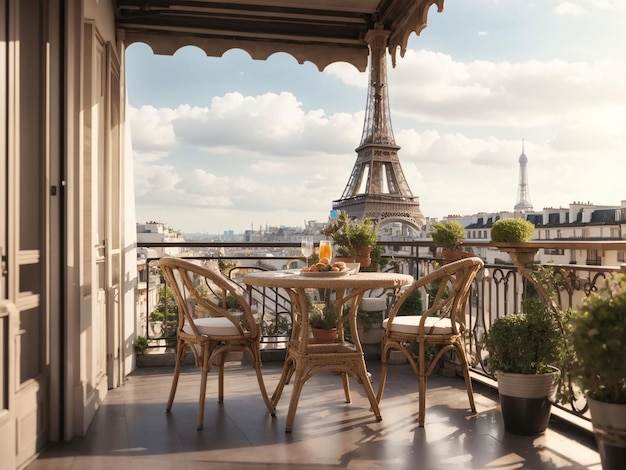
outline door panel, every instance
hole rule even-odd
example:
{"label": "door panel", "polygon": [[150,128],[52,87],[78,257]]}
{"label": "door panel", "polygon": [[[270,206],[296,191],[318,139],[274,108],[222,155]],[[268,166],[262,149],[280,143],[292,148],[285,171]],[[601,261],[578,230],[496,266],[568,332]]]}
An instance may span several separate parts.
{"label": "door panel", "polygon": [[13,79],[15,101],[13,110],[9,105],[9,142],[8,181],[13,183],[7,194],[7,213],[8,270],[7,297],[15,303],[17,313],[13,339],[9,331],[9,341],[13,342],[15,355],[13,411],[15,415],[15,454],[17,467],[28,461],[49,439],[49,398],[49,361],[49,319],[47,281],[48,277],[47,198],[46,183],[48,179],[49,155],[48,140],[49,108],[47,102],[49,96],[47,30],[44,26],[47,19],[47,3],[36,0],[22,0],[9,3],[9,10],[13,12],[9,20],[10,35],[16,38],[12,67],[16,73],[8,75]]}
{"label": "door panel", "polygon": [[81,335],[86,339],[81,342],[83,368],[85,372],[83,398],[86,405],[84,420],[84,426],[90,422],[100,401],[105,397],[108,389],[107,366],[107,283],[106,279],[107,267],[107,236],[106,227],[107,167],[106,70],[106,46],[92,23],[85,23],[84,34],[84,89],[83,97],[85,110],[83,125],[83,185],[82,192],[83,206],[81,226],[83,231],[82,288],[83,304],[86,309],[81,312]]}
{"label": "door panel", "polygon": [[[8,158],[8,135],[10,131],[9,126],[3,123],[0,127],[0,462],[6,463],[7,468],[16,468],[16,445],[14,403],[14,333],[18,313],[14,304],[8,300],[8,249],[7,228],[9,224],[9,214],[7,208],[7,199],[12,186],[9,181],[7,172]],[[9,77],[9,70],[14,70],[9,60],[8,23],[16,16],[7,7],[7,0],[0,0],[0,11],[8,13],[6,18],[0,21],[0,77]],[[2,79],[0,83],[0,116],[9,116],[9,98],[12,94],[16,82]]]}
{"label": "door panel", "polygon": [[123,382],[123,361],[122,352],[124,342],[121,329],[122,321],[121,305],[122,293],[120,272],[122,260],[121,252],[123,207],[121,183],[122,177],[120,172],[121,164],[121,136],[120,132],[121,118],[121,92],[120,65],[112,47],[108,45],[107,49],[108,105],[108,141],[107,155],[108,159],[106,184],[107,190],[107,206],[105,223],[107,236],[106,263],[107,268],[106,277],[107,303],[107,365],[108,387],[113,388],[120,386]]}
{"label": "door panel", "polygon": [[14,410],[15,406],[13,398],[14,389],[13,370],[13,358],[15,357],[12,333],[15,329],[18,314],[16,306],[7,300],[0,300],[0,366],[2,370],[0,377],[0,461],[6,464],[6,468],[16,468],[16,427]]}

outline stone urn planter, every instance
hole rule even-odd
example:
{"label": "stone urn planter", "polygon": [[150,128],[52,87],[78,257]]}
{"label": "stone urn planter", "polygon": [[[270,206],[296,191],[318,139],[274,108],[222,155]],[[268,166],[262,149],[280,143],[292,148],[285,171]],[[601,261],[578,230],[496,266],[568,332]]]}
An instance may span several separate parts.
{"label": "stone urn planter", "polygon": [[535,247],[528,247],[527,243],[507,242],[493,242],[492,244],[501,251],[510,255],[513,262],[517,268],[525,267],[533,262],[535,256],[539,249]]}
{"label": "stone urn planter", "polygon": [[357,326],[360,343],[363,345],[371,345],[380,344],[382,339],[383,330],[382,325],[382,318],[380,321],[371,323],[366,323],[359,319],[357,319]]}

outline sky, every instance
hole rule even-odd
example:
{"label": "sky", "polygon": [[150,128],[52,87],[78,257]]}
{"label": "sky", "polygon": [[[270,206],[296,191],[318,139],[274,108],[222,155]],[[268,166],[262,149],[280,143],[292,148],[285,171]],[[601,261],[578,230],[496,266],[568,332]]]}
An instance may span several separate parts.
{"label": "sky", "polygon": [[[513,210],[518,195],[519,159],[524,142],[530,198],[535,210],[551,207],[565,207],[576,201],[618,206],[626,197],[626,25],[626,0],[447,0],[442,13],[431,7],[427,26],[419,36],[412,34],[406,54],[393,69],[388,59],[388,89],[393,129],[403,171],[424,215],[431,218]],[[320,72],[311,62],[300,64],[288,54],[275,54],[265,61],[254,60],[242,50],[227,51],[222,58],[209,58],[199,48],[184,47],[171,56],[155,55],[146,44],[133,44],[126,51],[127,85],[133,152],[137,222],[160,221],[180,231],[217,234],[276,226],[303,227],[308,220],[327,221],[333,200],[340,199],[354,164],[363,128],[368,76],[347,63],[333,63]]]}

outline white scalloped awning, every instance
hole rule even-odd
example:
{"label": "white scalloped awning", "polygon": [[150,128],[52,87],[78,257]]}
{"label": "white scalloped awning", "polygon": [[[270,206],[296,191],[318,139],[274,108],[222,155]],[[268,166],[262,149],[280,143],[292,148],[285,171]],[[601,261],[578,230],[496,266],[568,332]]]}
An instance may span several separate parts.
{"label": "white scalloped awning", "polygon": [[403,57],[411,33],[419,34],[426,26],[429,9],[436,4],[438,12],[443,10],[444,0],[231,0],[214,1],[194,0],[173,1],[164,0],[116,0],[118,33],[127,45],[137,42],[147,43],[156,54],[171,55],[183,46],[198,46],[209,56],[220,57],[228,50],[236,48],[247,51],[253,59],[266,59],[277,51],[291,54],[300,63],[311,61],[321,70],[331,63],[339,61],[351,63],[361,71],[366,70],[369,51],[365,38],[368,30],[380,28],[390,31],[388,49],[394,64],[398,47]]}

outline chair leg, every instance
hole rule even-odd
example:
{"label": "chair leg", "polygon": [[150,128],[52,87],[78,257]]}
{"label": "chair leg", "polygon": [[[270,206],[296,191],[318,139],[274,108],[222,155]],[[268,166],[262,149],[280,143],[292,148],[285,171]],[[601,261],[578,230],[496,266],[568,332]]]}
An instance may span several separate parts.
{"label": "chair leg", "polygon": [[224,371],[225,357],[225,353],[220,353],[217,359],[218,373],[218,402],[223,404],[224,398]]}
{"label": "chair leg", "polygon": [[184,355],[185,345],[180,339],[177,344],[175,368],[171,388],[170,393],[166,407],[166,411],[170,411],[172,407],[176,392],[180,373]]}
{"label": "chair leg", "polygon": [[342,377],[343,387],[344,388],[345,402],[348,403],[352,403],[351,399],[351,395],[349,381],[349,376],[347,373],[343,372],[341,373]]}
{"label": "chair leg", "polygon": [[299,399],[305,380],[305,374],[303,370],[295,370],[295,377],[293,385],[291,398],[287,416],[286,425],[286,432],[290,433],[292,430]]}
{"label": "chair leg", "polygon": [[388,362],[390,353],[390,349],[387,345],[383,343],[381,355],[381,367],[380,380],[376,398],[377,403],[380,403],[383,394],[386,381],[388,366]]}
{"label": "chair leg", "polygon": [[423,342],[419,342],[419,347],[418,369],[419,391],[419,415],[418,419],[419,427],[424,427],[425,417],[426,401],[427,379],[426,371],[425,354],[425,346]]}
{"label": "chair leg", "polygon": [[295,368],[295,364],[292,358],[291,359],[287,351],[287,357],[285,361],[279,382],[271,398],[271,402],[274,409],[276,408],[282,394],[284,387],[290,380]]}
{"label": "chair leg", "polygon": [[276,417],[275,408],[270,400],[268,396],[261,369],[262,365],[260,357],[260,350],[257,345],[256,349],[245,351],[249,354],[247,355],[252,358],[252,364],[256,372],[257,378],[262,396],[268,410],[271,416]]}
{"label": "chair leg", "polygon": [[361,358],[358,363],[356,368],[358,372],[359,377],[358,377],[364,388],[367,396],[370,402],[371,410],[374,414],[377,421],[381,421],[382,419],[378,402],[374,393],[371,382],[369,380],[369,373],[367,370],[364,359]]}
{"label": "chair leg", "polygon": [[456,343],[455,345],[455,349],[459,358],[463,371],[465,383],[469,401],[471,411],[476,413],[476,409],[473,394],[473,388],[469,371],[469,367],[466,354],[464,349],[464,345]]}
{"label": "chair leg", "polygon": [[206,347],[203,347],[202,352],[201,384],[200,389],[198,408],[197,426],[197,430],[203,429],[203,421],[205,404],[207,383],[209,368],[208,364],[209,362],[209,352]]}

